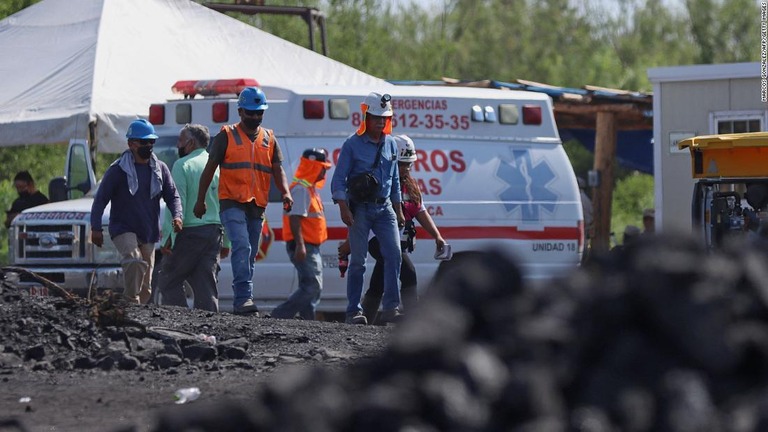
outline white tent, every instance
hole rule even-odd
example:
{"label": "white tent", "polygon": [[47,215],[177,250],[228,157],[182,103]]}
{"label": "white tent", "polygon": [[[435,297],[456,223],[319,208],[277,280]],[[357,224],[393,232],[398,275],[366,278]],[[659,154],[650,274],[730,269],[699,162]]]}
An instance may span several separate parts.
{"label": "white tent", "polygon": [[362,85],[374,88],[389,85],[382,80],[274,36],[188,0],[44,0],[0,21],[0,146],[67,142],[70,138],[89,138],[89,124],[94,125],[93,138],[100,151],[117,152],[124,150],[127,125],[138,116],[147,116],[150,104],[179,96],[171,92],[171,85],[179,80],[238,78],[254,78],[262,85]]}

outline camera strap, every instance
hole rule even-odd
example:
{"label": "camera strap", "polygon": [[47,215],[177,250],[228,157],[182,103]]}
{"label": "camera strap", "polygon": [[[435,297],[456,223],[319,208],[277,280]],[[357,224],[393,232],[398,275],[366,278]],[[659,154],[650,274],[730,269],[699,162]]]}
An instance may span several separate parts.
{"label": "camera strap", "polygon": [[373,171],[379,165],[380,161],[381,154],[380,154],[384,144],[387,140],[385,138],[384,141],[380,142],[377,146],[377,150],[375,155],[375,159],[373,164],[371,168]]}

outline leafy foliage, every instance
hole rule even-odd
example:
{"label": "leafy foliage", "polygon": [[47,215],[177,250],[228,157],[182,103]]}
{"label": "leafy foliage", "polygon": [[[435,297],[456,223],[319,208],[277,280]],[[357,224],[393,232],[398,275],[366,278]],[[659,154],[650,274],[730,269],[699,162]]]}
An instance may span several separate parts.
{"label": "leafy foliage", "polygon": [[0,3],[0,19],[12,14],[20,10],[32,5],[36,3],[41,0],[2,0]]}
{"label": "leafy foliage", "polygon": [[653,193],[654,183],[653,177],[649,175],[634,172],[620,179],[616,183],[613,196],[611,230],[615,235],[617,239],[621,242],[622,233],[627,225],[633,225],[642,229],[642,214],[644,209],[654,207],[654,197]]}

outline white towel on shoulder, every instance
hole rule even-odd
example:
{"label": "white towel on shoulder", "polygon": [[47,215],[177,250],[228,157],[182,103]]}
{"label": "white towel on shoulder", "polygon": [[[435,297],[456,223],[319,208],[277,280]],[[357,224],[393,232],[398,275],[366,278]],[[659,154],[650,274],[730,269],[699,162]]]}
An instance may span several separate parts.
{"label": "white towel on shoulder", "polygon": [[[122,154],[120,158],[113,163],[113,165],[117,164],[126,174],[127,178],[129,191],[131,195],[135,195],[139,187],[134,158],[132,152],[129,150],[125,150]],[[162,174],[158,165],[156,156],[153,153],[149,161],[149,165],[153,173],[152,180],[150,186],[151,197],[154,198],[162,192]]]}

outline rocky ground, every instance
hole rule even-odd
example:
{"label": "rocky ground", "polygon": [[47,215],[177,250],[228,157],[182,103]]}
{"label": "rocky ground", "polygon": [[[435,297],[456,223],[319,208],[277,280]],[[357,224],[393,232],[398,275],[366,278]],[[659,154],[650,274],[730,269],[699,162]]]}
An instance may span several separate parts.
{"label": "rocky ground", "polygon": [[[768,431],[768,248],[740,243],[710,253],[688,237],[645,238],[620,254],[600,256],[565,279],[534,285],[523,282],[513,260],[494,252],[459,253],[440,270],[417,309],[394,327],[355,326],[326,322],[284,321],[147,306],[120,307],[104,297],[88,304],[76,300],[32,298],[5,284],[0,299],[0,430],[145,431],[589,431]],[[197,386],[202,393],[196,401],[175,405],[174,390]]]}
{"label": "rocky ground", "polygon": [[377,355],[387,344],[392,328],[374,326],[356,327],[333,322],[289,321],[221,313],[217,314],[156,305],[128,306],[113,303],[106,296],[89,303],[79,299],[31,297],[11,284],[1,283],[0,291],[0,430],[61,431],[152,430],[160,413],[171,413],[185,408],[175,403],[174,392],[179,389],[197,387],[202,391],[198,400],[188,403],[194,408],[207,401],[238,400],[244,403],[254,398],[261,385],[276,375],[299,367],[315,367],[322,370],[343,370],[355,361]]}

